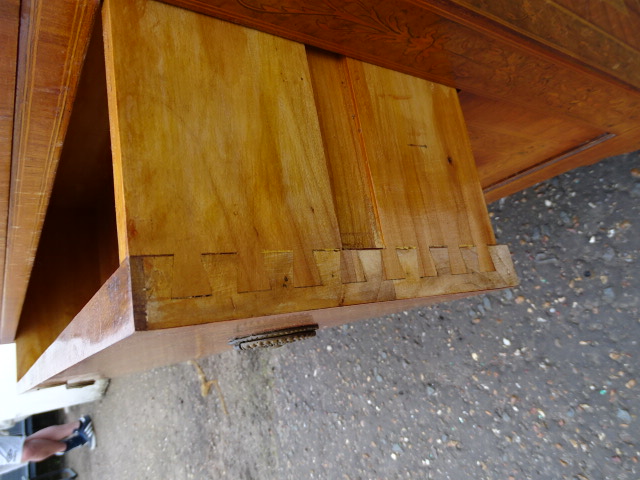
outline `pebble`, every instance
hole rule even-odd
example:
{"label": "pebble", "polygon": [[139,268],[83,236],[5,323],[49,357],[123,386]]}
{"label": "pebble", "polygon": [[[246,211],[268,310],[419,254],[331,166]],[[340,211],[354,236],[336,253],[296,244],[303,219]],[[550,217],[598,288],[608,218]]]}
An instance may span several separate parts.
{"label": "pebble", "polygon": [[613,288],[609,287],[603,290],[603,294],[605,298],[610,300],[614,300],[616,296],[614,291]]}
{"label": "pebble", "polygon": [[539,264],[543,264],[558,263],[559,259],[555,255],[549,254],[545,252],[540,252],[540,253],[535,254],[534,261]]}
{"label": "pebble", "polygon": [[617,414],[617,418],[622,421],[626,423],[630,423],[632,420],[632,418],[630,414],[627,410],[622,409],[618,409]]}
{"label": "pebble", "polygon": [[492,306],[491,302],[489,298],[485,296],[483,299],[483,305],[485,309],[485,310],[489,311],[492,310]]}
{"label": "pebble", "polygon": [[614,259],[615,257],[615,251],[613,248],[609,247],[607,247],[604,252],[603,255],[603,259],[606,261],[610,261]]}

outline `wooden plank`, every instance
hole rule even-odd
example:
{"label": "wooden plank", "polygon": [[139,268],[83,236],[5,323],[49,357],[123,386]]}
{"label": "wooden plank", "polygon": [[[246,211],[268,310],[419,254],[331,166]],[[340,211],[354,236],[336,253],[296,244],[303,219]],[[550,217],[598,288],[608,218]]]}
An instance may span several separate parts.
{"label": "wooden plank", "polygon": [[413,308],[487,292],[482,290],[453,294],[382,302],[298,312],[287,314],[211,323],[162,330],[144,331],[135,330],[135,317],[138,304],[129,286],[129,262],[124,262],[118,270],[31,369],[19,382],[18,387],[21,392],[44,386],[78,382],[99,378],[111,378],[226,351],[230,349],[229,340],[256,333],[315,323],[324,328]]}
{"label": "wooden plank", "polygon": [[12,162],[10,204],[8,223],[7,250],[4,278],[2,317],[0,324],[0,342],[10,342],[14,338],[32,267],[65,134],[81,68],[99,0],[31,0],[23,2],[22,9],[21,37]]}
{"label": "wooden plank", "polygon": [[[15,90],[17,63],[17,55],[20,14],[20,0],[7,0],[0,3],[0,293],[3,289],[9,201],[10,182]],[[3,300],[0,295],[0,309]],[[4,340],[0,332],[0,341]]]}
{"label": "wooden plank", "polygon": [[313,250],[339,249],[341,245],[303,45],[156,2],[109,1],[105,5],[105,26],[113,149],[115,161],[121,257],[144,255],[172,255],[173,297],[189,297],[211,293],[201,255],[233,252],[239,254],[241,290],[252,291],[270,288],[263,252],[293,251],[293,283],[298,286],[320,285],[320,277]]}
{"label": "wooden plank", "polygon": [[320,125],[322,131],[343,248],[348,249],[382,248],[383,244],[370,178],[368,161],[357,108],[349,72],[344,62],[333,54],[311,48],[308,52],[309,65]]}
{"label": "wooden plank", "polygon": [[[99,289],[104,281],[101,270],[100,256],[105,247],[104,243],[109,240],[109,236],[99,237],[100,225],[107,215],[81,209],[64,209],[49,210],[41,238],[41,243],[34,266],[16,338],[19,377],[23,376],[45,350],[50,346]],[[97,318],[95,328],[100,328]]]}
{"label": "wooden plank", "polygon": [[[349,59],[344,59],[352,81],[366,151],[385,245],[385,267],[388,278],[403,278],[404,274],[397,259],[396,249],[417,248],[421,276],[436,276],[436,271],[429,251],[429,247],[446,246],[449,250],[453,273],[464,273],[466,270],[458,249],[464,245],[484,246],[495,243],[484,205],[472,155],[457,99],[455,90],[403,74]],[[491,261],[483,250],[485,268],[492,269]]]}
{"label": "wooden plank", "polygon": [[[373,208],[380,224],[372,224],[365,214],[361,231],[380,236],[384,248],[315,251],[314,256],[321,279],[319,285],[299,288],[291,283],[295,257],[290,251],[266,252],[262,263],[267,266],[269,289],[243,291],[239,279],[242,258],[234,253],[212,252],[201,257],[212,293],[194,298],[175,298],[171,255],[151,255],[132,258],[135,291],[143,292],[147,299],[144,323],[149,330],[185,325],[185,317],[191,323],[218,322],[269,314],[278,315],[297,311],[443,294],[513,285],[517,281],[504,248],[489,246],[495,244],[455,91],[414,77],[319,52],[308,52],[314,87],[319,110],[343,117],[333,123],[325,117],[321,123],[331,171],[348,175],[364,186],[363,190],[371,195],[371,203],[355,202],[344,209]],[[359,157],[337,153],[337,147],[345,145]],[[342,222],[353,232],[355,215]],[[337,202],[349,201],[348,191],[345,198],[336,195]]]}
{"label": "wooden plank", "polygon": [[621,41],[637,49],[640,49],[640,38],[638,35],[638,25],[640,25],[640,3],[636,0],[631,1],[625,0],[590,0],[588,3],[581,0],[556,0],[556,3],[560,5]]}
{"label": "wooden plank", "polygon": [[[76,317],[64,328],[55,341],[35,359],[35,364],[28,372],[20,371],[19,378],[19,388],[24,391],[46,384],[58,383],[50,380],[55,375],[77,364],[86,358],[110,347],[134,333],[135,329],[134,316],[134,299],[131,289],[129,262],[124,262],[80,311]],[[135,364],[134,358],[130,358],[121,360]]]}

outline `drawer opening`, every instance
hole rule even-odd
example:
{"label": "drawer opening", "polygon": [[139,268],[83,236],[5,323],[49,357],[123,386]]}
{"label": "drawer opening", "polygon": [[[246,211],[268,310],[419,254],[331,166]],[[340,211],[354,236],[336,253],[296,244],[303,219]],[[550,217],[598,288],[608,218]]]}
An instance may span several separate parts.
{"label": "drawer opening", "polygon": [[16,338],[18,362],[18,378],[21,378],[85,305],[118,267],[118,255],[106,86],[101,22],[97,20],[80,79],[77,94],[61,156],[21,316]]}

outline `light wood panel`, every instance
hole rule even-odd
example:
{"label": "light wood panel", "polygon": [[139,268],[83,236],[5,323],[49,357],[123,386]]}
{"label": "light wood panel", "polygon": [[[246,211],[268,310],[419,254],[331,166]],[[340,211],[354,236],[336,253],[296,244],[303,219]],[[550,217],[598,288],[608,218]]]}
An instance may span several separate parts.
{"label": "light wood panel", "polygon": [[[110,236],[102,236],[101,223],[108,220],[109,216],[103,212],[78,209],[56,209],[49,212],[42,234],[38,257],[35,262],[25,303],[15,341],[18,361],[18,376],[22,376],[68,325],[100,288],[104,281],[100,258],[108,247]],[[115,238],[115,231],[110,234]]]}
{"label": "light wood panel", "polygon": [[262,252],[293,251],[293,281],[296,286],[314,286],[322,282],[312,251],[337,249],[341,246],[303,45],[155,2],[121,2],[112,0],[106,3],[105,18],[113,145],[115,158],[121,255],[173,255],[173,297],[186,297],[211,294],[200,255],[210,253],[239,253],[241,290],[262,290],[271,288]]}
{"label": "light wood panel", "polygon": [[[351,123],[339,132],[334,131],[336,123],[329,132],[323,129],[329,164],[334,171],[358,171],[361,163],[335,152],[347,144],[359,145],[366,165],[365,178],[371,190],[384,244],[383,254],[385,273],[388,279],[405,277],[406,273],[400,264],[397,249],[416,248],[420,276],[436,276],[437,272],[429,248],[439,246],[447,246],[453,273],[465,273],[466,269],[459,250],[462,245],[480,247],[483,269],[494,270],[485,247],[495,242],[488,218],[455,90],[420,79],[357,61],[310,50],[308,56],[314,75],[314,85],[323,86],[316,93],[320,112],[343,112]],[[340,96],[331,94],[342,88],[350,94]],[[322,82],[315,80],[315,71],[322,72]],[[347,196],[348,207],[354,204]]]}
{"label": "light wood panel", "polygon": [[[302,6],[296,1],[170,0],[167,1],[283,36],[450,85],[495,100],[585,121],[595,128],[618,135],[603,147],[574,154],[559,163],[487,193],[487,199],[512,193],[551,174],[597,160],[596,155],[611,156],[640,148],[638,130],[640,105],[637,91],[624,86],[637,71],[638,61],[629,62],[618,56],[616,40],[638,49],[635,21],[638,17],[637,1],[606,2],[599,0],[587,3],[570,0],[534,3],[536,19],[545,18],[545,9],[562,7],[577,14],[596,28],[587,28],[593,35],[580,37],[586,44],[573,41],[575,30],[551,32],[555,35],[567,35],[559,47],[531,37],[540,33],[519,31],[501,13],[499,22],[475,11],[471,1],[431,0],[427,2],[409,0],[329,2],[325,0],[313,0]],[[4,290],[5,308],[0,324],[0,342],[13,339],[40,230],[66,120],[74,91],[74,84],[97,0],[53,0],[45,2],[30,0],[23,2],[21,64],[18,98],[16,145],[21,145],[20,162],[14,161],[15,199],[12,203],[12,237],[7,254],[9,262]],[[582,58],[583,54],[604,56],[602,67]],[[523,6],[497,2],[501,8],[519,8]],[[602,38],[615,48],[599,49]],[[560,47],[571,49],[568,55]]]}
{"label": "light wood panel", "polygon": [[640,127],[624,135],[611,138],[605,137],[591,145],[585,151],[578,148],[575,154],[571,151],[566,155],[561,155],[556,158],[552,158],[528,169],[520,174],[485,189],[485,197],[487,202],[492,202],[548,179],[580,166],[593,164],[610,155],[633,151],[640,148]]}
{"label": "light wood panel", "polygon": [[[495,244],[455,91],[420,79],[348,59],[311,51],[307,57],[304,46],[155,2],[123,2],[111,0],[105,4],[106,53],[121,260],[131,258],[134,289],[147,299],[141,328],[156,329],[401,298],[439,294],[512,285],[516,281],[510,269],[498,268],[488,245]],[[198,103],[205,84],[208,101]],[[465,259],[462,248],[473,249],[473,254]],[[321,120],[317,120],[314,94]],[[307,62],[312,64],[312,81]]]}
{"label": "light wood panel", "polygon": [[349,70],[339,56],[323,51],[311,49],[308,54],[309,64],[317,109],[327,157],[332,188],[343,248],[348,249],[382,248],[383,244],[369,169],[369,162],[362,132],[362,126]]}
{"label": "light wood panel", "polygon": [[[89,241],[90,228],[63,246],[60,241],[77,228],[70,205],[82,205],[85,193],[69,191],[82,171],[84,154],[96,157],[88,162],[97,177],[88,183],[100,185],[101,158],[99,147],[104,118],[82,129],[88,108],[104,115],[104,86],[94,77],[99,70],[91,67],[100,50],[92,46],[68,134],[81,137],[67,140],[32,284],[35,294],[52,282],[61,264],[77,265],[77,269],[59,273],[58,285],[42,303],[28,302],[18,339],[25,358],[33,359],[33,345],[42,353],[20,382],[23,389],[99,375],[116,375],[221,351],[234,336],[313,322],[331,326],[363,316],[518,284],[507,247],[495,245],[455,90],[402,74],[319,52],[307,55],[304,46],[154,2],[108,0],[104,10],[109,105],[114,161],[116,230],[101,221],[92,232],[119,233],[121,266],[83,307],[108,263],[115,243]],[[47,311],[57,318],[44,336],[33,339]],[[341,176],[356,184],[365,201],[350,193]],[[301,260],[310,279],[298,280]],[[197,104],[206,85],[208,101]],[[346,145],[355,156],[343,154],[338,147]],[[109,203],[97,196],[95,209]],[[343,246],[341,238],[358,241]],[[21,361],[21,374],[29,366]]]}
{"label": "light wood panel", "polygon": [[17,82],[9,216],[2,310],[0,325],[0,342],[11,342],[15,335],[48,203],[79,76],[99,0],[28,0],[22,2],[20,55]]}
{"label": "light wood panel", "polygon": [[[0,292],[2,292],[4,283],[4,275],[10,183],[14,109],[15,87],[17,64],[17,54],[20,13],[20,0],[7,0],[0,2]],[[2,322],[0,317],[0,341],[2,341]],[[3,302],[0,294],[0,309]]]}
{"label": "light wood panel", "polygon": [[450,252],[445,247],[429,249],[437,275],[425,276],[419,272],[418,249],[389,250],[397,256],[403,272],[397,279],[389,279],[383,264],[384,250],[348,250],[363,273],[363,278],[353,282],[341,276],[340,251],[315,252],[322,278],[323,285],[311,287],[292,287],[286,280],[291,277],[292,261],[290,253],[266,254],[272,286],[269,290],[246,292],[239,291],[237,282],[238,260],[234,254],[211,255],[205,260],[210,284],[215,292],[211,295],[188,298],[172,298],[170,286],[173,280],[165,274],[170,261],[166,256],[135,258],[131,260],[133,290],[140,293],[142,307],[137,320],[140,329],[161,329],[215,322],[223,323],[234,319],[284,314],[299,311],[421,297],[437,296],[444,299],[446,295],[516,286],[518,281],[507,246],[489,246],[487,250],[493,267],[492,271],[481,271],[477,248],[461,248],[458,253],[463,259],[464,274],[453,274]]}

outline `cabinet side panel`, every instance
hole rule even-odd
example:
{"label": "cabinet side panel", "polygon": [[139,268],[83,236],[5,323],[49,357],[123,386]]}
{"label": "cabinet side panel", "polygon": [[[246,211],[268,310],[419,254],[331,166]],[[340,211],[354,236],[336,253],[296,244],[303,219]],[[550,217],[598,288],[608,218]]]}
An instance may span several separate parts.
{"label": "cabinet side panel", "polygon": [[55,176],[82,66],[99,0],[31,0],[21,2],[22,10],[15,109],[14,136],[13,140],[6,257],[0,337],[1,341],[12,341],[16,332]]}
{"label": "cabinet side panel", "polygon": [[[11,160],[15,94],[18,38],[20,14],[20,0],[9,0],[0,3],[0,293],[3,289],[7,231],[7,220],[9,205],[9,195],[11,171]],[[9,342],[13,337],[13,332],[6,331],[0,319],[0,341]],[[2,302],[0,298],[0,308]]]}

